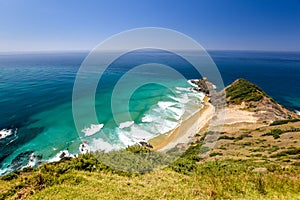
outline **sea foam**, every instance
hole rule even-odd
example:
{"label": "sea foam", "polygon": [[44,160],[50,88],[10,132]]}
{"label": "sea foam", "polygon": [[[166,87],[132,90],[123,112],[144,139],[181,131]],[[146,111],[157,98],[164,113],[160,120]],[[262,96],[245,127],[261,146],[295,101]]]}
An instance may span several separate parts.
{"label": "sea foam", "polygon": [[199,86],[191,82],[194,81],[199,81],[197,80],[189,80],[187,81],[191,86],[195,87],[199,87]]}
{"label": "sea foam", "polygon": [[12,135],[14,132],[12,129],[4,129],[0,130],[0,139],[3,139],[7,137]]}
{"label": "sea foam", "polygon": [[90,127],[85,128],[80,132],[82,132],[86,135],[84,136],[90,136],[95,134],[101,130],[103,128],[104,124],[91,124]]}
{"label": "sea foam", "polygon": [[95,151],[102,150],[106,152],[110,151],[115,149],[115,150],[119,148],[115,146],[114,146],[108,142],[107,142],[100,138],[96,139],[95,138],[92,142],[90,149],[91,151]]}
{"label": "sea foam", "polygon": [[36,160],[35,155],[36,154],[32,153],[29,155],[29,159],[27,165],[24,167],[34,167],[36,164]]}
{"label": "sea foam", "polygon": [[158,105],[161,109],[165,109],[171,106],[173,106],[177,104],[174,102],[166,102],[160,101],[159,103],[158,101]]}
{"label": "sea foam", "polygon": [[75,158],[76,156],[77,155],[70,154],[68,150],[63,150],[56,154],[56,156],[48,160],[50,162],[57,162],[61,160],[63,158]]}
{"label": "sea foam", "polygon": [[128,121],[120,123],[119,128],[121,129],[125,128],[130,127],[134,124],[134,121]]}

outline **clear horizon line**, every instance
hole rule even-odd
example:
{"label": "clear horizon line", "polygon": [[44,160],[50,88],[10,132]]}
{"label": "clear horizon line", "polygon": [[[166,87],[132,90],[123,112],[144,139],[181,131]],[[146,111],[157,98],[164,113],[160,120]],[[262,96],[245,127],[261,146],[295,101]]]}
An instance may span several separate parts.
{"label": "clear horizon line", "polygon": [[[0,54],[5,53],[13,53],[20,54],[25,53],[23,54],[30,53],[60,53],[58,52],[66,53],[71,52],[69,53],[75,52],[73,53],[78,52],[78,53],[89,52],[93,50],[83,49],[69,49],[63,50],[57,49],[55,50],[23,50],[5,51],[1,51],[0,49]],[[266,50],[260,49],[204,49],[209,52],[212,51],[244,51],[263,52],[300,52],[300,50],[272,50],[264,49]],[[184,50],[188,51],[188,49],[177,49],[180,50]],[[106,50],[109,51],[116,51],[114,50]]]}

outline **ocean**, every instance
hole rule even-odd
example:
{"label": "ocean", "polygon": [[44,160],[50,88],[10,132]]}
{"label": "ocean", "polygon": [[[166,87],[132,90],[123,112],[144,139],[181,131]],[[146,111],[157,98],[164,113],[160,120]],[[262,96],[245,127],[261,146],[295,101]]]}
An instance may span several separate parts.
{"label": "ocean", "polygon": [[[144,51],[130,55],[116,62],[114,67],[100,81],[103,87],[98,87],[95,97],[95,108],[98,121],[94,121],[85,109],[85,105],[89,104],[83,95],[77,103],[84,106],[79,109],[80,117],[76,122],[80,126],[79,131],[75,127],[72,110],[72,95],[75,78],[78,70],[88,53],[84,52],[21,53],[0,53],[0,170],[0,175],[27,166],[48,161],[56,161],[61,151],[67,151],[71,154],[81,153],[79,148],[82,143],[89,144],[91,150],[96,150],[96,147],[106,151],[122,148],[144,139],[148,139],[172,129],[196,110],[201,108],[201,102],[203,94],[190,91],[191,86],[185,79],[163,80],[156,80],[168,87],[156,84],[148,84],[135,90],[130,98],[128,105],[123,103],[128,94],[127,88],[136,82],[143,82],[148,76],[157,76],[150,72],[138,74],[117,94],[114,113],[112,114],[110,100],[113,87],[117,79],[121,77],[129,66],[134,66],[140,63],[147,63],[147,59],[154,57],[167,65],[171,65],[183,72],[186,79],[196,79],[202,77],[191,69],[186,62],[164,52]],[[300,52],[229,51],[209,51],[220,72],[225,86],[231,83],[236,79],[242,77],[256,84],[279,103],[296,112],[300,112]],[[126,114],[128,108],[130,115],[130,121]],[[34,154],[36,160],[32,159]]]}

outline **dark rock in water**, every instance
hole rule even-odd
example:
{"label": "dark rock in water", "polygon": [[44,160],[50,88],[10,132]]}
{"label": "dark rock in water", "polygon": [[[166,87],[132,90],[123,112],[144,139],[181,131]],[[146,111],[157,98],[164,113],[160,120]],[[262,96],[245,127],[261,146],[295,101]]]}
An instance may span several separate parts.
{"label": "dark rock in water", "polygon": [[38,162],[35,164],[40,165],[43,163],[42,160],[42,155],[37,155],[36,157],[37,161]]}
{"label": "dark rock in water", "polygon": [[151,148],[152,150],[153,146],[152,145],[144,141],[140,141],[139,144],[144,147]]}
{"label": "dark rock in water", "polygon": [[203,79],[195,80],[191,80],[191,84],[192,83],[198,87],[193,88],[193,90],[198,92],[202,92],[210,98],[209,100],[209,104],[210,103],[216,107],[216,109],[223,108],[225,105],[226,101],[225,92],[223,91],[217,92],[214,85],[205,77],[201,78]]}
{"label": "dark rock in water", "polygon": [[4,140],[0,140],[0,162],[2,162],[6,157],[10,155],[17,149],[24,144],[25,144],[33,139],[45,129],[42,127],[38,127],[36,128],[22,128],[18,129],[17,137],[13,139],[13,140],[9,142],[5,139]]}
{"label": "dark rock in water", "polygon": [[66,155],[66,153],[64,151],[59,155],[59,159],[60,157],[61,159],[65,157]]}
{"label": "dark rock in water", "polygon": [[27,165],[30,158],[30,155],[34,152],[32,151],[27,151],[22,153],[21,153],[12,160],[11,166],[14,171],[16,170],[20,170],[23,167]]}
{"label": "dark rock in water", "polygon": [[212,93],[210,92],[214,90],[213,84],[207,80],[208,79],[204,77],[204,78],[197,80],[191,80],[191,84],[192,83],[198,86],[197,88],[193,88],[193,90],[200,92],[202,92],[206,94],[206,95],[210,95]]}

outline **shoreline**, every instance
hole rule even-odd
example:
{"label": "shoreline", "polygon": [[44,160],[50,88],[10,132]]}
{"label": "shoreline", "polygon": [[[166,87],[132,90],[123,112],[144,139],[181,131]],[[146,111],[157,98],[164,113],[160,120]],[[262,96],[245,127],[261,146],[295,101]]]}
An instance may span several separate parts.
{"label": "shoreline", "polygon": [[204,104],[204,106],[193,114],[187,119],[183,121],[174,129],[166,133],[157,136],[149,140],[148,143],[152,145],[154,151],[167,151],[173,148],[178,144],[183,143],[187,144],[186,143],[190,142],[192,137],[196,134],[200,132],[201,128],[202,130],[212,118],[215,110],[213,104],[209,103],[209,99],[206,95],[203,100]]}

